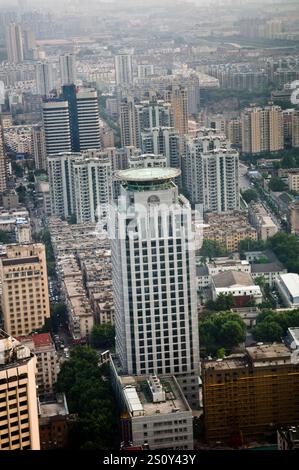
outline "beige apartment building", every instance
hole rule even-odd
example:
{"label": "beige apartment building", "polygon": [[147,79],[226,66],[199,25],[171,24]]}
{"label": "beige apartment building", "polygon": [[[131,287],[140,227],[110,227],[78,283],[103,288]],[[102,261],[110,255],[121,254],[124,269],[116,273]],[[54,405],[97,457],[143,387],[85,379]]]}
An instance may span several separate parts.
{"label": "beige apartment building", "polygon": [[186,134],[188,134],[188,93],[186,88],[180,85],[175,84],[168,87],[165,93],[165,100],[171,104],[171,109],[172,125],[182,138]]}
{"label": "beige apartment building", "polygon": [[35,334],[28,336],[17,337],[17,340],[30,349],[32,353],[34,353],[37,359],[37,375],[36,379],[37,383],[37,391],[39,398],[43,399],[53,394],[54,392],[54,385],[57,381],[59,370],[59,361],[55,346],[49,333],[43,333],[41,334]]}
{"label": "beige apartment building", "polygon": [[26,244],[22,245],[14,244],[6,246],[6,252],[0,260],[0,277],[2,284],[2,310],[4,322],[4,327],[8,334],[15,336],[26,335],[40,328],[44,325],[46,318],[50,318],[50,311],[47,274],[45,246],[39,243],[37,244]]}
{"label": "beige apartment building", "polygon": [[236,210],[223,214],[211,213],[206,215],[206,220],[207,224],[204,228],[203,233],[203,238],[206,239],[215,241],[223,245],[230,253],[238,251],[240,241],[247,239],[257,240],[257,232],[248,222],[246,212]]}
{"label": "beige apartment building", "polygon": [[17,340],[0,330],[0,438],[0,450],[40,450],[38,412],[35,375],[36,367],[36,358],[30,351],[30,349],[20,344]]}
{"label": "beige apartment building", "polygon": [[242,131],[242,149],[243,153],[257,154],[263,152],[271,152],[278,151],[284,148],[284,139],[283,116],[281,107],[272,105],[261,107],[253,106],[245,109],[241,115]]}
{"label": "beige apartment building", "polygon": [[299,170],[297,169],[293,169],[288,170],[288,186],[290,190],[295,191],[299,191]]}

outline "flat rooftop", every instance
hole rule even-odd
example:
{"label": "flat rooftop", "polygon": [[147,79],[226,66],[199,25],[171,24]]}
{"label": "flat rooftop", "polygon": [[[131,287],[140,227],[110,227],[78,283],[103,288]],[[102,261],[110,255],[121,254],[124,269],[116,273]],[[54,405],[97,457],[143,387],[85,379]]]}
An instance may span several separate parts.
{"label": "flat rooftop", "polygon": [[285,273],[287,274],[282,274],[281,273],[280,278],[282,282],[293,298],[299,297],[299,275],[295,273]]}
{"label": "flat rooftop", "polygon": [[166,392],[166,401],[158,402],[153,402],[151,393],[147,381],[150,376],[119,376],[126,398],[130,400],[130,403],[135,411],[139,411],[143,412],[143,416],[154,416],[157,414],[169,414],[175,412],[172,410],[181,411],[191,411],[175,378],[171,376],[158,376],[164,391]]}
{"label": "flat rooftop", "polygon": [[290,358],[291,353],[287,346],[281,343],[274,343],[272,344],[264,344],[246,348],[247,353],[252,360],[253,361],[257,361],[278,360]]}
{"label": "flat rooftop", "polygon": [[69,413],[66,400],[64,395],[62,394],[58,394],[57,397],[50,401],[44,402],[40,402],[39,406],[40,410],[40,417],[43,418],[48,418],[56,416],[67,416]]}
{"label": "flat rooftop", "polygon": [[123,170],[117,172],[116,174],[117,178],[124,181],[133,182],[153,182],[157,181],[157,182],[174,179],[181,174],[181,170],[174,168],[163,168],[158,167],[154,168],[143,168]]}
{"label": "flat rooftop", "polygon": [[233,355],[223,359],[202,361],[202,368],[206,370],[210,369],[215,370],[232,370],[241,368],[248,367],[248,363],[247,358],[245,354],[242,354],[238,355]]}

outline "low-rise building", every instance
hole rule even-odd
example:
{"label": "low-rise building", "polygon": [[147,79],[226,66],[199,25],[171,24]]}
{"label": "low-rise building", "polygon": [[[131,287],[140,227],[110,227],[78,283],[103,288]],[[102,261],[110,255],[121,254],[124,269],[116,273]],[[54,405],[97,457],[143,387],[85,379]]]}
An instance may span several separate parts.
{"label": "low-rise building", "polygon": [[207,360],[202,362],[203,395],[204,405],[204,421],[206,437],[209,442],[217,441],[244,444],[249,439],[266,438],[267,434],[271,435],[274,431],[282,426],[299,425],[299,408],[297,404],[299,397],[299,368],[298,361],[294,360],[291,351],[284,345],[280,343],[274,343],[246,348],[246,353],[228,356],[222,360]]}
{"label": "low-rise building", "polygon": [[39,397],[42,398],[53,394],[54,390],[54,386],[57,381],[59,370],[59,361],[55,346],[49,333],[43,333],[41,334],[34,334],[30,336],[22,336],[17,338],[20,342],[28,347],[35,355],[37,359],[37,375],[36,379],[37,385],[37,392]]}
{"label": "low-rise building", "polygon": [[66,398],[64,394],[58,394],[55,396],[49,397],[47,400],[39,402],[39,420],[40,440],[41,450],[45,450],[66,449],[68,445],[69,423],[69,417],[70,419]]}
{"label": "low-rise building", "polygon": [[174,450],[193,450],[193,423],[192,412],[175,376],[130,376],[122,375],[118,368],[117,358],[110,361],[113,378],[113,385],[115,389],[119,405],[122,412],[121,419],[123,440],[135,446],[142,446],[147,445],[150,450],[159,450],[163,449]]}
{"label": "low-rise building", "polygon": [[246,260],[241,260],[237,258],[222,257],[218,257],[204,265],[197,266],[197,272],[198,288],[202,289],[210,286],[212,281],[212,277],[222,272],[231,271],[236,271],[250,273],[251,269],[250,263]]}
{"label": "low-rise building", "polygon": [[278,291],[283,301],[285,306],[291,308],[299,308],[299,275],[295,273],[286,273],[278,276],[275,282]]}
{"label": "low-rise building", "polygon": [[262,204],[253,202],[248,205],[249,215],[249,220],[252,225],[257,230],[258,238],[259,239],[264,241],[273,236],[278,232],[278,228],[272,218]]}
{"label": "low-rise building", "polygon": [[262,302],[263,299],[261,290],[259,286],[255,284],[250,274],[242,272],[236,271],[229,271],[220,273],[212,277],[212,297],[214,301],[221,294],[227,295],[232,294],[234,298],[235,302],[235,306],[240,307],[247,306],[250,301],[253,300],[258,304]]}

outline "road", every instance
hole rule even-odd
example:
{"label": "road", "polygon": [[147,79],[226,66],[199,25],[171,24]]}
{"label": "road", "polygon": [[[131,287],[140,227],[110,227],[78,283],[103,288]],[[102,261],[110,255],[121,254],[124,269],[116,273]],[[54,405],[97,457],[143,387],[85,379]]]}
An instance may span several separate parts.
{"label": "road", "polygon": [[243,191],[251,188],[250,180],[249,179],[246,175],[247,171],[248,171],[248,167],[242,163],[239,163],[239,171],[240,175],[239,178],[240,190],[244,190]]}

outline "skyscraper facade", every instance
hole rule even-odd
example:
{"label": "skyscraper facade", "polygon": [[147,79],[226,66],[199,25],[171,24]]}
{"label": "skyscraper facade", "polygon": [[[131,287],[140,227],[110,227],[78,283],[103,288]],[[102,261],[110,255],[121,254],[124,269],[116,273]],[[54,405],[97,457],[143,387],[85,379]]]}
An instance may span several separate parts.
{"label": "skyscraper facade", "polygon": [[191,208],[186,198],[180,195],[174,181],[180,174],[180,170],[169,168],[146,168],[120,171],[117,176],[121,181],[121,193],[118,206],[111,214],[110,225],[111,237],[116,330],[116,351],[120,359],[124,371],[130,374],[172,374],[176,376],[191,404],[198,407],[199,399],[199,353],[195,275],[195,254],[192,243]]}
{"label": "skyscraper facade", "polygon": [[46,100],[43,104],[43,123],[45,135],[46,154],[49,155],[56,154],[62,152],[71,152],[72,148],[70,123],[69,114],[69,106],[67,101],[58,98],[56,99]]}
{"label": "skyscraper facade", "polygon": [[182,184],[192,203],[195,204],[202,204],[204,212],[210,211],[223,212],[240,208],[239,189],[239,156],[238,152],[232,149],[230,144],[225,135],[219,134],[215,129],[203,129],[194,137],[185,136],[185,148],[181,164],[183,172]]}
{"label": "skyscraper facade", "polygon": [[187,89],[180,85],[175,84],[168,87],[165,93],[165,100],[171,104],[172,122],[173,127],[178,131],[181,137],[188,133],[188,96]]}
{"label": "skyscraper facade", "polygon": [[70,53],[66,53],[66,54],[61,55],[59,59],[60,68],[61,86],[75,84],[76,82],[76,62],[75,57],[74,55]]}
{"label": "skyscraper facade", "polygon": [[133,84],[133,66],[132,55],[130,54],[120,54],[115,56],[115,74],[116,84],[119,85],[129,85]]}
{"label": "skyscraper facade", "polygon": [[[50,187],[50,191],[52,214],[62,217],[66,217],[75,216],[78,223],[91,222],[96,222],[99,217],[105,217],[108,204],[113,198],[112,163],[109,153],[98,151],[100,150],[89,150],[81,153],[64,153],[48,156],[48,168]],[[99,207],[102,212],[97,213]]]}
{"label": "skyscraper facade", "polygon": [[242,149],[243,153],[255,154],[268,151],[271,152],[282,150],[284,146],[283,129],[283,116],[281,107],[273,105],[270,105],[265,107],[259,107],[253,106],[245,109],[241,115],[242,131]]}
{"label": "skyscraper facade", "polygon": [[35,373],[36,369],[36,358],[27,347],[22,345],[15,339],[0,329],[0,349],[1,353],[0,370],[0,450],[40,450],[40,445],[38,419],[38,414]]}
{"label": "skyscraper facade", "polygon": [[51,63],[43,61],[44,62],[38,62],[36,65],[36,82],[37,92],[39,95],[47,97],[53,89],[54,87],[53,67]]}
{"label": "skyscraper facade", "polygon": [[2,285],[2,309],[5,331],[14,336],[25,335],[44,326],[45,321],[50,315],[47,270],[46,263],[45,246],[42,244],[24,244],[22,245],[14,244],[6,246],[6,254],[1,258],[0,267],[0,273]]}

